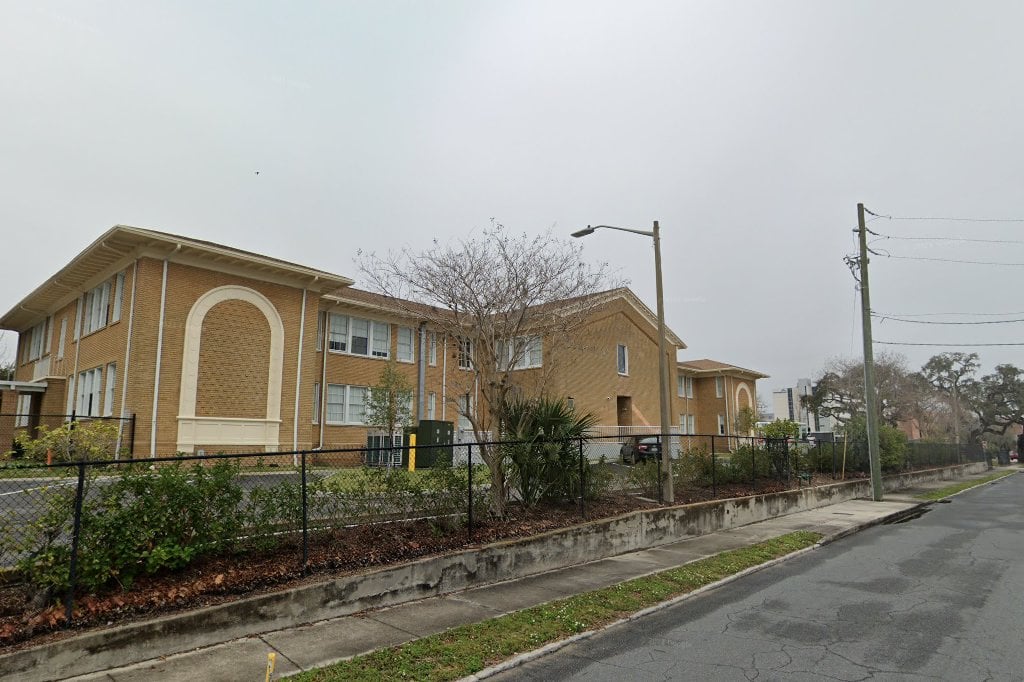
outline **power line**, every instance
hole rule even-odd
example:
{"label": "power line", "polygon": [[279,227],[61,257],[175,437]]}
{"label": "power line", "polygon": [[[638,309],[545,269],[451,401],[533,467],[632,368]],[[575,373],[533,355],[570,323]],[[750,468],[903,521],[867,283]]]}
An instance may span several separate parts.
{"label": "power line", "polygon": [[984,325],[1014,323],[1019,323],[1024,322],[1024,319],[994,320],[958,322],[960,321],[942,321],[920,320],[906,319],[894,316],[880,314],[872,312],[871,316],[878,319],[883,322],[889,321],[917,324],[944,325]]}
{"label": "power line", "polygon": [[1024,245],[1024,240],[981,239],[962,237],[950,237],[940,236],[936,237],[926,236],[897,236],[884,234],[870,230],[866,230],[871,234],[882,239],[886,239],[912,241],[948,241],[974,243],[997,244],[1005,244]]}
{"label": "power line", "polygon": [[881,257],[903,260],[912,260],[934,262],[943,262],[963,264],[994,266],[1024,267],[1024,263],[998,262],[940,258],[912,256],[905,256],[893,255],[886,252],[881,252],[873,251],[872,253]]}
{"label": "power line", "polygon": [[1019,311],[1015,312],[996,313],[992,312],[944,312],[922,313],[911,314],[907,313],[872,313],[889,317],[919,317],[942,316],[1001,316],[1024,315],[1024,311]]}
{"label": "power line", "polygon": [[1024,346],[1024,342],[1020,343],[923,343],[895,342],[875,340],[874,344],[905,346],[922,346],[945,347],[980,347],[1003,346]]}
{"label": "power line", "polygon": [[938,221],[961,222],[984,223],[1024,223],[1024,218],[985,218],[963,217],[944,217],[934,216],[930,217],[904,216],[895,216],[875,213],[865,207],[865,212],[880,219],[896,220],[903,221]]}

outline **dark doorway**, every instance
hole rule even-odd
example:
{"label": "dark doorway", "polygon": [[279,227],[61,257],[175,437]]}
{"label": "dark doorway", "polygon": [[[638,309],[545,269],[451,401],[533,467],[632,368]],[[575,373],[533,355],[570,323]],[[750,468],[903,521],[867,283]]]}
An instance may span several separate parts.
{"label": "dark doorway", "polygon": [[617,425],[621,427],[624,426],[632,426],[632,415],[631,396],[617,396]]}

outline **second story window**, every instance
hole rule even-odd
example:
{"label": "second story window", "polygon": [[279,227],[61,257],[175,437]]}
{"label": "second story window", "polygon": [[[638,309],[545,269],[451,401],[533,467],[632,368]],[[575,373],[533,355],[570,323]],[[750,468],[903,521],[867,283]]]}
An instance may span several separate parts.
{"label": "second story window", "polygon": [[471,339],[465,338],[460,338],[458,342],[459,343],[458,358],[458,368],[468,370],[473,368],[473,343]]}
{"label": "second story window", "polygon": [[43,355],[44,341],[46,333],[46,322],[44,321],[32,328],[29,333],[27,356],[27,361],[32,361],[37,360]]}
{"label": "second story window", "polygon": [[89,334],[105,327],[107,323],[111,287],[109,281],[104,283],[89,291],[85,296],[83,310],[83,334]]}
{"label": "second story window", "polygon": [[499,348],[499,358],[505,363],[499,362],[499,372],[507,368],[511,370],[534,368],[541,367],[543,362],[542,341],[538,335],[529,337],[517,337],[512,339],[508,345],[501,344]]}
{"label": "second story window", "polygon": [[385,323],[331,313],[328,317],[328,351],[375,357],[385,358],[389,357],[390,341],[390,326]]}
{"label": "second story window", "polygon": [[716,398],[720,398],[724,397],[724,393],[725,391],[724,386],[725,384],[724,379],[725,378],[720,376],[715,378],[715,384]]}
{"label": "second story window", "polygon": [[623,344],[619,344],[617,347],[617,370],[620,375],[628,375],[628,350],[627,346]]}
{"label": "second story window", "polygon": [[413,346],[414,333],[413,329],[406,327],[399,327],[397,331],[397,336],[396,359],[403,362],[413,362],[414,358],[414,344]]}

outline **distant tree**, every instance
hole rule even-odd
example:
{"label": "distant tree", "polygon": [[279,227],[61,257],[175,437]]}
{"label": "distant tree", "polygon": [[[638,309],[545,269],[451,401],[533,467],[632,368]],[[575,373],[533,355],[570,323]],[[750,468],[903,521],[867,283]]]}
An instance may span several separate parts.
{"label": "distant tree", "polygon": [[7,331],[0,331],[0,380],[13,380],[16,367],[16,364],[6,343]]}
{"label": "distant tree", "polygon": [[734,420],[734,427],[738,435],[751,435],[755,430],[759,417],[757,412],[748,405],[739,409]]}
{"label": "distant tree", "polygon": [[972,442],[979,442],[985,434],[1004,435],[1012,425],[1024,423],[1024,372],[1009,363],[996,366],[995,371],[976,380],[969,380],[964,383],[962,393],[966,403],[977,421],[970,429],[969,437]]}
{"label": "distant tree", "polygon": [[[574,334],[600,301],[595,297],[606,277],[606,264],[595,268],[582,261],[580,246],[549,233],[534,237],[513,234],[497,223],[473,237],[438,244],[420,253],[405,249],[382,256],[360,254],[359,270],[370,285],[451,341],[460,372],[456,372],[448,391],[454,409],[469,422],[480,443],[499,433],[509,399],[521,389],[519,367],[541,365],[533,375],[543,394],[544,377],[550,375],[554,361],[554,346],[570,343]],[[505,463],[501,451],[484,443],[479,451],[491,474],[491,513],[504,517],[507,494]]]}
{"label": "distant tree", "polygon": [[962,421],[961,395],[964,387],[971,379],[980,366],[978,353],[947,352],[932,357],[923,366],[921,374],[928,383],[948,400],[953,414],[953,426],[954,442],[959,443]]}
{"label": "distant tree", "polygon": [[800,433],[800,425],[796,422],[790,420],[777,419],[762,427],[761,431],[765,438],[775,439],[798,438]]}
{"label": "distant tree", "polygon": [[382,370],[376,385],[371,388],[366,405],[365,421],[368,425],[377,427],[388,435],[393,434],[397,428],[409,425],[412,420],[412,411],[413,389],[407,377],[398,370],[396,362],[393,357],[387,362]]}
{"label": "distant tree", "polygon": [[[802,404],[818,414],[829,416],[841,425],[846,423],[854,417],[865,413],[865,387],[863,361],[836,359],[819,375],[811,395],[802,397]],[[910,371],[903,356],[890,353],[880,353],[875,358],[875,380],[880,417],[885,422],[894,426],[900,421],[915,417],[927,392],[920,376]]]}

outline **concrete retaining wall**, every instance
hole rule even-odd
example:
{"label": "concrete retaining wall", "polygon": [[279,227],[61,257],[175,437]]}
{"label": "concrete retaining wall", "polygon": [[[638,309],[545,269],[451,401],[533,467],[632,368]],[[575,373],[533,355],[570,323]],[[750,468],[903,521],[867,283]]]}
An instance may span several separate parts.
{"label": "concrete retaining wall", "polygon": [[[700,535],[857,498],[870,497],[870,481],[859,480],[778,493],[627,513],[614,518],[595,521],[525,539],[495,543],[479,548],[402,564],[175,615],[83,634],[56,642],[0,656],[0,672],[24,682],[65,678],[125,665],[254,634],[276,630],[460,590],[469,587],[526,576],[669,543],[685,537]],[[985,469],[982,463],[885,477],[884,488],[889,491],[910,487],[919,482],[954,478]]]}

